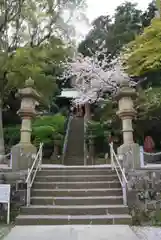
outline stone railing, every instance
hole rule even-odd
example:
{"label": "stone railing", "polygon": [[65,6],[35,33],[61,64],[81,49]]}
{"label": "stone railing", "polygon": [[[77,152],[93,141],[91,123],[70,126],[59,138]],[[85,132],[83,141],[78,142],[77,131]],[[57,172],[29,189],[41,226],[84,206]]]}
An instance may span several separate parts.
{"label": "stone railing", "polygon": [[159,225],[161,222],[161,164],[145,163],[144,155],[158,155],[161,153],[145,153],[141,147],[140,156],[140,168],[135,169],[133,164],[134,158],[134,153],[130,150],[119,159],[123,161],[122,164],[126,170],[126,174],[128,183],[127,194],[127,200],[130,212],[133,217],[133,223],[135,224],[144,225],[142,224]]}
{"label": "stone railing", "polygon": [[143,147],[140,147],[140,153],[141,167],[143,167],[147,165],[151,166],[149,165],[151,164],[156,165],[156,168],[157,166],[161,168],[161,152],[155,152],[151,153],[147,152],[144,151]]}
{"label": "stone railing", "polygon": [[[14,174],[10,172],[5,172],[7,173],[1,173],[0,176],[0,183],[2,184],[6,184],[6,183],[11,185],[10,205],[10,215],[11,223],[14,222],[14,221],[16,217],[19,213],[21,207],[26,205],[26,195],[27,191],[25,182],[26,174],[28,173],[24,172],[20,172],[16,174],[16,173]],[[1,203],[0,204],[0,224],[6,222],[7,210],[6,205]],[[17,180],[18,179],[20,180]]]}
{"label": "stone railing", "polygon": [[134,221],[134,224],[144,224],[145,222],[151,224],[157,224],[157,222],[161,221],[159,214],[161,213],[160,209],[161,207],[161,170],[159,169],[145,169],[135,170],[128,172],[128,205]]}

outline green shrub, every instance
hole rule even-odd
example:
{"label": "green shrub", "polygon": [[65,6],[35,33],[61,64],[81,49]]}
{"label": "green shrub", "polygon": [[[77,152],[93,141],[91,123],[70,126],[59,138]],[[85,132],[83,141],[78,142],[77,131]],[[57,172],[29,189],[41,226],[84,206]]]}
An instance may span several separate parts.
{"label": "green shrub", "polygon": [[6,128],[4,128],[4,137],[6,148],[7,150],[11,148],[11,146],[16,145],[20,140],[20,127],[18,124],[17,126],[13,126],[15,127],[11,126]]}
{"label": "green shrub", "polygon": [[91,122],[88,122],[86,135],[87,139],[90,137],[91,134],[93,137],[94,138],[102,136],[104,136],[104,130],[102,124],[99,122],[93,121],[89,121]]}
{"label": "green shrub", "polygon": [[[32,128],[32,134],[31,138],[34,145],[38,146],[40,142],[44,142],[44,148],[54,148],[54,140],[60,140],[61,142],[60,146],[62,146],[65,133],[65,124],[66,118],[60,114],[57,114],[53,116],[42,116],[37,118],[33,121]],[[20,139],[20,131],[21,125],[16,125],[18,126],[11,126],[4,129],[4,137],[6,146],[9,148],[18,143]]]}
{"label": "green shrub", "polygon": [[32,136],[33,142],[36,146],[37,145],[41,142],[44,142],[42,143],[47,144],[51,142],[52,140],[53,142],[53,138],[55,130],[54,128],[48,125],[47,126],[45,125],[43,126],[37,126],[33,127]]}
{"label": "green shrub", "polygon": [[62,133],[64,133],[64,126],[66,119],[63,115],[59,114],[57,114],[53,116],[42,116],[36,119],[33,123],[33,127],[42,126],[50,126],[54,128],[55,130],[55,132]]}

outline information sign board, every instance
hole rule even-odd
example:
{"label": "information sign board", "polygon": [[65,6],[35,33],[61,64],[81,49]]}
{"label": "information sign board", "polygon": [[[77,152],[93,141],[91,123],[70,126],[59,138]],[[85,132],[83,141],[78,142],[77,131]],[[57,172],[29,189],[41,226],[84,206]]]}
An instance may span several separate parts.
{"label": "information sign board", "polygon": [[7,205],[7,224],[11,223],[10,222],[10,188],[11,190],[10,184],[0,184],[0,203],[6,203]]}

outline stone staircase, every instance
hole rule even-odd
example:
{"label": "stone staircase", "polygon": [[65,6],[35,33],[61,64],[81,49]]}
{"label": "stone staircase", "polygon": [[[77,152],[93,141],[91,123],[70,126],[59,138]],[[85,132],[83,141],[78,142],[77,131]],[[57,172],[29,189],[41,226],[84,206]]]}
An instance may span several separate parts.
{"label": "stone staircase", "polygon": [[128,213],[128,207],[123,205],[122,190],[116,172],[111,170],[111,168],[103,167],[104,168],[98,167],[70,166],[68,167],[56,168],[52,167],[48,168],[42,168],[42,170],[38,172],[31,193],[31,205],[28,207],[23,207],[20,214],[16,219],[16,225],[57,225],[80,224],[131,224],[131,217]]}
{"label": "stone staircase", "polygon": [[80,117],[73,117],[73,119],[71,120],[69,132],[68,138],[67,147],[65,155],[64,164],[67,165],[84,165],[84,119]]}

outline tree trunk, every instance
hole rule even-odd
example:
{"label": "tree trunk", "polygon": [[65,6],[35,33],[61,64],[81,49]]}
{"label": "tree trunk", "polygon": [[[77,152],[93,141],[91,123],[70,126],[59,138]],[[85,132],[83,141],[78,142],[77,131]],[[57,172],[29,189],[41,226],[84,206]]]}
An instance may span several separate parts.
{"label": "tree trunk", "polygon": [[4,159],[5,150],[4,143],[3,127],[2,116],[2,101],[0,98],[0,163],[2,163]]}

